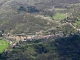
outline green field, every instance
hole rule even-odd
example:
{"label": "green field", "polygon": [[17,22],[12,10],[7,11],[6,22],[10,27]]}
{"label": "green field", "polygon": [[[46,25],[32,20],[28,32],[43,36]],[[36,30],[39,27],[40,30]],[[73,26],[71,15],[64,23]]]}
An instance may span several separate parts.
{"label": "green field", "polygon": [[67,15],[65,14],[60,13],[56,13],[55,16],[52,17],[55,19],[62,19],[66,18]]}
{"label": "green field", "polygon": [[9,42],[5,40],[0,40],[0,53],[1,53],[9,46]]}

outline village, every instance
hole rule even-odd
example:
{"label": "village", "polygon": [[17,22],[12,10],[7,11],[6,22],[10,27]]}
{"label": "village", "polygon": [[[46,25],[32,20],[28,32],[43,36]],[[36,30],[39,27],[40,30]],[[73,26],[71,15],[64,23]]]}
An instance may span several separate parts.
{"label": "village", "polygon": [[10,45],[13,47],[14,46],[20,41],[24,42],[27,41],[31,41],[43,39],[44,40],[48,40],[50,38],[54,38],[63,37],[64,35],[62,31],[60,31],[60,32],[55,34],[54,36],[54,34],[50,34],[46,35],[42,34],[42,32],[38,32],[34,35],[26,35],[25,33],[17,34],[14,35],[10,33],[4,34],[2,34],[2,39],[5,39],[10,41]]}
{"label": "village", "polygon": [[[53,38],[53,39],[61,37],[64,37],[64,35],[63,31],[54,32],[56,33],[54,34],[52,33],[48,34],[44,34],[42,30],[38,32],[37,32],[34,34],[24,34],[26,33],[14,34],[14,35],[11,33],[3,33],[2,35],[2,39],[9,40],[10,41],[10,45],[13,46],[15,46],[18,42],[23,41],[21,42],[29,41],[40,40],[40,39],[44,40],[48,40],[49,38]],[[80,29],[77,28],[70,23],[67,22],[63,24],[68,24],[74,28],[76,30],[80,32]],[[70,34],[75,35],[73,33]],[[66,36],[68,36],[67,34]]]}

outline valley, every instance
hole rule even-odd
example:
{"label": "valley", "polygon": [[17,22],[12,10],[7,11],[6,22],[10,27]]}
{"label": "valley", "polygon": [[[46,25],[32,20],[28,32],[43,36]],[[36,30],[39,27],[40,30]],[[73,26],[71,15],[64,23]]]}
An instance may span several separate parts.
{"label": "valley", "polygon": [[3,60],[80,60],[80,55],[79,57],[80,51],[80,32],[80,0],[21,0],[0,0],[0,59]]}

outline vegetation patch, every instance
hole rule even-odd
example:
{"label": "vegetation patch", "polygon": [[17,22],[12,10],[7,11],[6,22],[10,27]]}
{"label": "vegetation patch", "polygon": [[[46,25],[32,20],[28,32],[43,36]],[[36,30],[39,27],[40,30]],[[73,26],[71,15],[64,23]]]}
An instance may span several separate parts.
{"label": "vegetation patch", "polygon": [[58,13],[56,13],[55,16],[52,17],[55,19],[62,19],[66,18],[66,14]]}
{"label": "vegetation patch", "polygon": [[5,24],[9,23],[9,20],[3,20],[2,24],[4,25]]}
{"label": "vegetation patch", "polygon": [[75,27],[80,28],[80,21],[76,21],[74,24]]}
{"label": "vegetation patch", "polygon": [[0,53],[1,53],[9,46],[9,42],[5,40],[0,40]]}

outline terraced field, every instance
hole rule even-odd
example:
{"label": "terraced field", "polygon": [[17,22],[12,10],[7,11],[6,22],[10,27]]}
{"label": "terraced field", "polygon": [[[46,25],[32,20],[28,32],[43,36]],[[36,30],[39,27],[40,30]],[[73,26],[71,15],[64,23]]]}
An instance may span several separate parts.
{"label": "terraced field", "polygon": [[1,53],[9,46],[9,42],[5,40],[0,40],[0,53]]}

